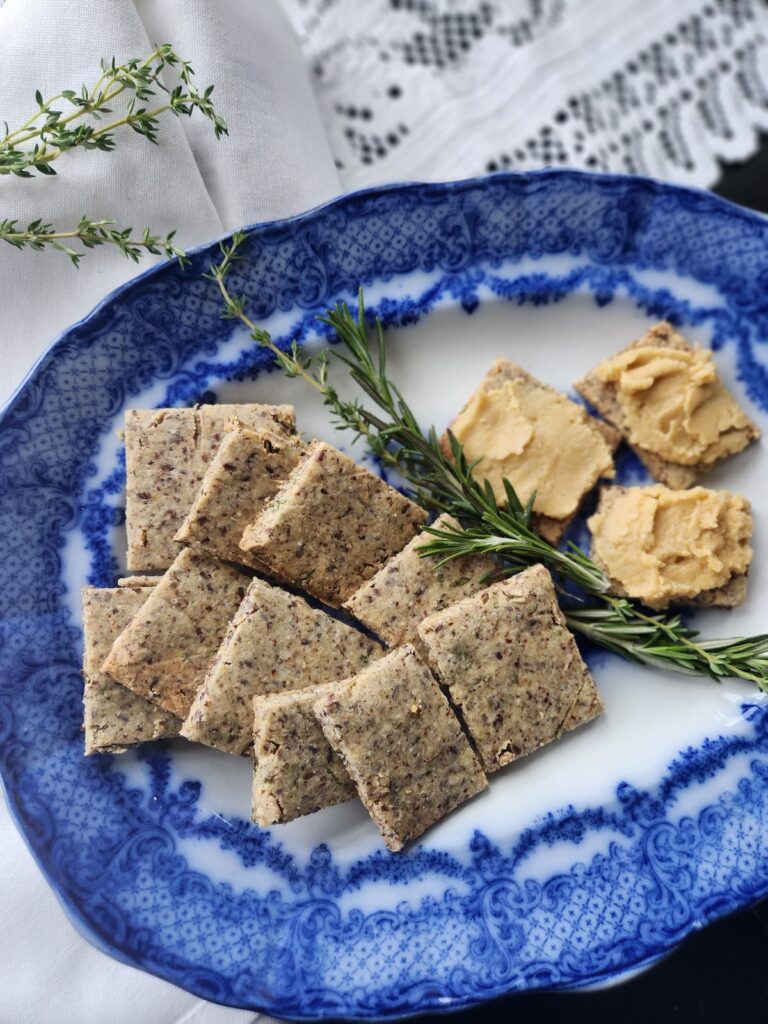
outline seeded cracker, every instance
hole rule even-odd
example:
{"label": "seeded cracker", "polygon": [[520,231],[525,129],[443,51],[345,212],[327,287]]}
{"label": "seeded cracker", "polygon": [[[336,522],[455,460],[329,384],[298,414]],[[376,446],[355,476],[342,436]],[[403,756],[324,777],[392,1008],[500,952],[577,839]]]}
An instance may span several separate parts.
{"label": "seeded cracker", "polygon": [[275,497],[269,502],[261,516],[244,533],[241,546],[265,564],[271,572],[333,606],[339,606],[414,536],[426,519],[425,512],[375,475],[329,445],[315,440]]}
{"label": "seeded cracker", "polygon": [[127,410],[125,420],[126,472],[126,524],[128,544],[127,562],[129,570],[166,569],[180,550],[173,538],[193,502],[206,470],[225,435],[228,425],[238,422],[250,429],[268,429],[280,434],[290,434],[296,429],[293,407],[250,404],[237,405],[207,405],[192,409]]}
{"label": "seeded cracker", "polygon": [[145,575],[134,575],[126,577],[122,577],[118,579],[118,588],[128,587],[127,588],[133,587],[144,588],[155,586],[163,576],[159,575],[155,576]]}
{"label": "seeded cracker", "polygon": [[[602,477],[612,477],[614,473],[612,455],[620,441],[620,435],[611,427],[590,416],[583,408],[555,389],[545,384],[510,360],[500,359],[495,362],[452,424],[451,430],[463,444],[468,460],[480,459],[474,474],[480,479],[489,479],[500,504],[507,503],[500,479],[507,476],[524,504],[535,490],[537,495],[532,520],[533,529],[551,543],[557,544],[577,514],[582,501]],[[451,454],[447,436],[441,440],[446,454]]]}
{"label": "seeded cracker", "polygon": [[241,563],[258,569],[263,567],[259,561],[240,548],[240,541],[246,526],[257,518],[269,498],[273,497],[307,448],[297,436],[280,436],[271,431],[254,431],[236,428],[226,435],[208,468],[192,506],[174,539],[184,544],[202,548],[223,559]]}
{"label": "seeded cracker", "polygon": [[364,804],[381,833],[389,850],[397,851],[466,800],[487,787],[487,779],[443,693],[412,645],[406,644],[387,655],[351,679],[328,685],[327,692],[315,705],[315,712],[332,747],[340,756]]}
{"label": "seeded cracker", "polygon": [[[590,403],[601,416],[620,431],[654,479],[674,489],[683,489],[691,486],[717,463],[741,450],[759,438],[760,432],[737,405],[718,379],[709,388],[717,390],[722,398],[730,401],[740,423],[720,433],[720,441],[728,441],[719,455],[697,462],[685,464],[665,457],[657,452],[632,442],[629,426],[620,402],[619,386],[616,382],[601,380],[599,365],[573,387]],[[648,329],[645,335],[627,347],[618,357],[642,348],[663,349],[688,353],[694,352],[693,346],[668,323],[662,322]],[[657,423],[662,418],[652,410],[648,410],[647,419]],[[675,387],[679,395],[683,387]]]}
{"label": "seeded cracker", "polygon": [[145,741],[174,736],[178,733],[181,723],[179,719],[153,705],[101,671],[101,665],[117,637],[129,624],[147,599],[148,590],[138,588],[102,589],[85,586],[82,591],[84,646],[83,658],[85,754],[123,752],[128,746]]}
{"label": "seeded cracker", "polygon": [[158,584],[150,589],[146,602],[131,623],[115,642],[101,669],[140,695],[181,718],[186,716],[198,687],[202,684],[209,663],[221,643],[229,623],[245,595],[250,578],[203,552],[183,548]]}
{"label": "seeded cracker", "polygon": [[253,738],[254,760],[252,819],[263,826],[286,822],[355,797],[355,789],[340,759],[332,750],[313,711],[313,705],[330,689],[327,685],[307,688],[303,690],[256,697],[253,703],[255,721]]}
{"label": "seeded cracker", "polygon": [[230,625],[225,638],[209,667],[204,682],[196,696],[182,730],[184,737],[236,754],[244,754],[250,749],[253,730],[253,696],[289,690],[297,690],[346,677],[358,671],[384,651],[377,642],[320,610],[311,608],[304,599],[254,578],[250,584],[247,594]]}
{"label": "seeded cracker", "polygon": [[[418,625],[428,615],[440,610],[481,589],[484,578],[498,566],[490,555],[474,555],[462,556],[438,566],[436,558],[420,556],[419,551],[430,538],[430,534],[419,534],[345,602],[344,608],[392,648],[415,639]],[[452,517],[443,514],[432,525],[437,529],[447,525],[459,525]]]}
{"label": "seeded cracker", "polygon": [[549,572],[538,564],[512,578],[495,584],[424,621],[417,631],[431,665],[457,709],[486,771],[492,772],[599,715],[603,709],[599,693],[560,611]]}

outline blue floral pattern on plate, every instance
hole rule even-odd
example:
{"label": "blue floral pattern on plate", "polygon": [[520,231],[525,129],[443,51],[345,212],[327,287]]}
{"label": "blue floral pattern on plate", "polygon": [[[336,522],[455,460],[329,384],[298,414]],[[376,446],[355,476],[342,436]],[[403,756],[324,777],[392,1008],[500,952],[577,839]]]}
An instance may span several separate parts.
{"label": "blue floral pattern on plate", "polygon": [[[0,762],[11,808],[42,869],[81,931],[111,954],[214,1000],[300,1019],[331,1017],[382,1018],[467,1005],[509,991],[596,983],[659,957],[699,924],[749,903],[768,891],[768,712],[759,699],[741,701],[738,727],[684,749],[650,789],[617,779],[614,800],[589,806],[566,806],[538,816],[505,845],[472,828],[458,852],[424,841],[402,857],[375,849],[344,863],[321,841],[302,859],[278,833],[258,829],[240,816],[206,812],[200,802],[206,779],[179,776],[175,744],[152,744],[132,758],[82,757],[80,635],[72,615],[71,538],[82,537],[86,568],[75,581],[111,585],[118,568],[112,537],[120,521],[124,466],[119,451],[105,473],[98,462],[121,408],[152,387],[156,405],[213,400],[219,382],[257,378],[269,365],[266,352],[250,346],[225,359],[232,324],[222,321],[216,287],[201,275],[217,251],[212,246],[195,252],[186,272],[171,264],[150,271],[117,292],[56,342],[13,398],[0,420]],[[768,412],[768,227],[763,219],[706,195],[639,179],[543,171],[444,185],[406,185],[354,194],[293,220],[254,227],[234,282],[256,318],[281,323],[280,341],[309,336],[316,311],[366,285],[387,325],[411,325],[445,303],[472,312],[489,297],[518,304],[550,304],[582,291],[603,306],[621,295],[651,315],[709,328],[714,348],[731,348],[744,394]],[[189,856],[191,847],[223,852],[259,883],[226,882]],[[570,849],[568,864],[543,878],[530,872],[537,850]],[[712,300],[698,301],[658,279],[695,281]],[[395,903],[378,897],[382,886],[414,894]],[[549,257],[568,257],[570,265],[554,273]],[[638,475],[627,459],[625,477]]]}

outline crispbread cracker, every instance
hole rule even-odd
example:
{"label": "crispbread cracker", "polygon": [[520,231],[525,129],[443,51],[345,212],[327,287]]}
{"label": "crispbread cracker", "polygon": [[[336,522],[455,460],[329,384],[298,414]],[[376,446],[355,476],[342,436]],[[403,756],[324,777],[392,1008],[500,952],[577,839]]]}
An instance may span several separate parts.
{"label": "crispbread cracker", "polygon": [[146,601],[149,591],[145,588],[107,588],[84,587],[82,591],[84,648],[83,653],[85,754],[122,752],[129,746],[145,741],[175,736],[182,724],[178,718],[158,708],[101,671],[101,666],[118,635],[127,627]]}
{"label": "crispbread cracker", "polygon": [[[530,386],[561,397],[566,397],[555,389],[539,380],[517,364],[505,358],[499,358],[491,367],[459,413],[461,414],[478,391],[489,392],[496,390],[507,380],[512,381],[519,380]],[[531,518],[531,523],[535,531],[552,544],[557,544],[578,514],[578,509],[571,515],[561,519],[534,512]],[[584,411],[584,421],[599,434],[607,446],[612,455],[620,444],[620,435],[611,427],[594,418]],[[447,433],[441,437],[441,445],[444,453],[451,458],[450,442]],[[597,476],[590,487],[583,492],[582,501],[598,481]]]}
{"label": "crispbread cracker", "polygon": [[379,643],[321,610],[310,607],[304,599],[254,578],[201,685],[182,729],[184,737],[236,754],[244,754],[250,749],[253,730],[253,698],[258,695],[289,690],[296,690],[348,676],[355,673],[383,652]]}
{"label": "crispbread cracker", "polygon": [[330,689],[327,685],[307,688],[303,690],[256,697],[253,702],[254,728],[253,734],[254,768],[252,794],[252,820],[263,826],[282,823],[353,798],[356,790],[339,757],[332,750],[313,711],[313,705]]}
{"label": "crispbread cracker", "polygon": [[330,605],[338,607],[414,536],[427,517],[424,511],[374,474],[326,443],[314,441],[280,489],[254,523],[245,530],[241,546],[261,561],[279,578],[297,586]]}
{"label": "crispbread cracker", "polygon": [[445,696],[412,645],[405,644],[371,665],[353,678],[329,685],[326,694],[315,703],[315,711],[328,741],[342,761],[362,801],[380,831],[389,850],[396,851],[487,786],[487,780]]}
{"label": "crispbread cracker", "polygon": [[513,577],[499,582],[426,619],[419,628],[419,637],[433,670],[450,695],[486,771],[491,772],[557,738],[562,732],[591,720],[603,710],[599,694],[558,605],[552,578],[544,566],[536,565]]}
{"label": "crispbread cracker", "polygon": [[183,548],[159,583],[150,589],[146,602],[131,623],[116,640],[103,665],[103,670],[140,695],[181,718],[186,716],[198,687],[202,684],[209,663],[221,643],[229,623],[246,593],[249,577],[203,552]]}
{"label": "crispbread cracker", "polygon": [[[419,623],[428,615],[450,605],[481,588],[485,578],[498,567],[491,555],[468,555],[453,559],[439,566],[437,558],[421,556],[419,551],[432,537],[428,534],[418,534],[402,551],[395,555],[369,580],[364,583],[344,604],[345,609],[379,637],[391,648],[415,639]],[[443,515],[432,524],[435,529],[459,524],[451,516]]]}
{"label": "crispbread cracker", "polygon": [[118,578],[117,584],[119,588],[129,588],[134,587],[145,588],[155,586],[163,576],[159,575],[155,576],[145,575],[133,575],[125,577]]}
{"label": "crispbread cracker", "polygon": [[208,467],[192,506],[173,540],[194,547],[201,547],[220,558],[264,570],[263,564],[239,546],[245,527],[256,520],[268,500],[272,498],[308,447],[296,435],[280,436],[269,430],[254,431],[239,427],[227,433]]}
{"label": "crispbread cracker", "polygon": [[[704,591],[691,599],[672,601],[667,607],[708,607],[731,608],[741,605],[746,600],[748,584],[748,573],[733,574],[728,582],[720,587]],[[609,512],[619,497],[630,489],[620,485],[611,485],[601,489],[596,513]],[[612,578],[612,592],[617,596],[626,597],[630,596],[618,581]],[[591,559],[610,577],[610,573],[607,567],[592,550]]]}
{"label": "crispbread cracker", "polygon": [[206,405],[195,408],[140,410],[127,410],[125,418],[126,474],[126,527],[128,543],[127,563],[129,570],[167,569],[179,551],[179,545],[173,538],[193,502],[206,470],[230,425],[238,422],[250,429],[268,428],[279,434],[290,434],[296,429],[293,407],[250,404],[237,405]]}

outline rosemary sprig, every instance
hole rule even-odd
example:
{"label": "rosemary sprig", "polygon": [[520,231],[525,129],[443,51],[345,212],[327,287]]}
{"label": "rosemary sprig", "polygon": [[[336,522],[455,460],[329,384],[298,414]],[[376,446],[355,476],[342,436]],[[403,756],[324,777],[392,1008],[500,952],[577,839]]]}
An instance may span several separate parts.
{"label": "rosemary sprig", "polygon": [[604,596],[601,605],[573,609],[565,613],[569,626],[605,648],[639,663],[697,676],[702,675],[715,679],[737,677],[753,683],[762,691],[768,693],[768,634],[706,640],[698,639],[698,632],[686,626],[679,615],[648,615],[627,599]]}
{"label": "rosemary sprig", "polygon": [[78,240],[85,249],[91,249],[106,244],[112,244],[129,259],[137,262],[143,253],[162,254],[169,258],[176,257],[183,266],[189,261],[183,250],[173,245],[174,231],[163,237],[154,235],[147,228],[139,237],[133,237],[131,228],[120,230],[113,227],[114,222],[109,220],[92,221],[87,218],[82,218],[75,229],[68,231],[56,231],[53,226],[38,219],[28,224],[25,229],[20,230],[17,221],[12,219],[0,220],[0,239],[19,249],[26,248],[39,251],[47,246],[65,253],[76,267],[84,254],[66,243],[70,240]]}
{"label": "rosemary sprig", "polygon": [[[160,116],[168,111],[177,116],[190,116],[196,110],[212,122],[217,139],[227,132],[226,122],[215,111],[211,97],[213,85],[200,92],[193,84],[194,71],[189,62],[182,59],[169,44],[162,44],[144,59],[135,58],[118,65],[114,57],[109,63],[103,62],[100,76],[91,88],[82,85],[79,91],[68,89],[46,100],[38,89],[35,95],[37,110],[18,128],[11,131],[6,122],[4,134],[0,139],[0,173],[32,178],[34,172],[45,175],[57,174],[52,162],[71,149],[111,151],[116,147],[115,132],[124,125],[153,143],[157,143]],[[91,123],[88,119],[98,122],[114,111],[110,104],[125,92],[130,95],[125,111],[104,125]],[[164,68],[173,68],[179,79],[170,90],[162,81]],[[164,98],[153,106],[146,104],[160,92]]]}
{"label": "rosemary sprig", "polygon": [[423,555],[443,562],[467,554],[490,553],[498,557],[505,571],[512,574],[536,563],[544,563],[560,580],[578,585],[589,601],[565,611],[569,626],[608,650],[641,664],[712,678],[740,677],[768,693],[768,634],[742,638],[703,640],[676,614],[648,614],[636,602],[611,595],[609,577],[580,548],[571,543],[562,551],[540,538],[530,526],[534,496],[523,506],[511,483],[505,479],[506,507],[499,507],[489,482],[478,482],[458,440],[449,433],[447,450],[433,427],[424,432],[398,388],[386,376],[386,346],[381,321],[376,321],[376,358],[366,328],[362,289],[359,293],[356,318],[343,303],[318,318],[335,331],[343,348],[331,353],[347,367],[351,377],[374,404],[375,412],[356,401],[342,401],[328,380],[328,354],[308,355],[294,342],[287,353],[277,347],[269,335],[246,315],[244,298],[231,295],[226,282],[245,236],[235,235],[230,245],[221,245],[222,261],[211,268],[210,277],[217,282],[225,303],[224,317],[241,320],[255,342],[269,349],[289,377],[300,377],[322,394],[325,404],[333,411],[337,428],[352,430],[384,464],[396,469],[414,488],[414,497],[429,509],[451,513],[461,524],[457,528],[426,529],[430,539],[420,548]]}

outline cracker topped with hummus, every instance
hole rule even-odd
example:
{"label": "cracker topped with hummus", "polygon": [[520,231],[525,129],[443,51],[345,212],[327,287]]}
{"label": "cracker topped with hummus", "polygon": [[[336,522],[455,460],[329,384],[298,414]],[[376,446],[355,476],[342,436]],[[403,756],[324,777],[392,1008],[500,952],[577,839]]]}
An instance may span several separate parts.
{"label": "cracker topped with hummus", "polygon": [[748,571],[752,557],[752,519],[749,502],[732,492],[710,490],[699,486],[683,490],[673,490],[658,484],[646,487],[606,487],[602,492],[597,512],[587,521],[592,534],[592,558],[612,579],[615,593],[642,601],[646,606],[659,610],[674,605],[733,607],[742,603],[746,596]]}
{"label": "cracker topped with hummus", "polygon": [[759,431],[721,381],[710,351],[692,345],[665,321],[653,327],[627,348],[596,366],[575,388],[607,421],[618,429],[656,480],[676,489],[690,487],[716,464],[741,451],[761,436]]}
{"label": "cracker topped with hummus", "polygon": [[552,543],[557,543],[577,513],[583,500],[601,478],[612,478],[614,474],[613,453],[620,439],[613,429],[590,416],[581,406],[537,379],[510,360],[500,359],[491,368],[450,427],[451,431],[462,445],[469,463],[479,460],[474,470],[477,480],[490,482],[499,505],[507,504],[502,479],[509,479],[523,504],[535,492],[533,525],[539,534]]}

